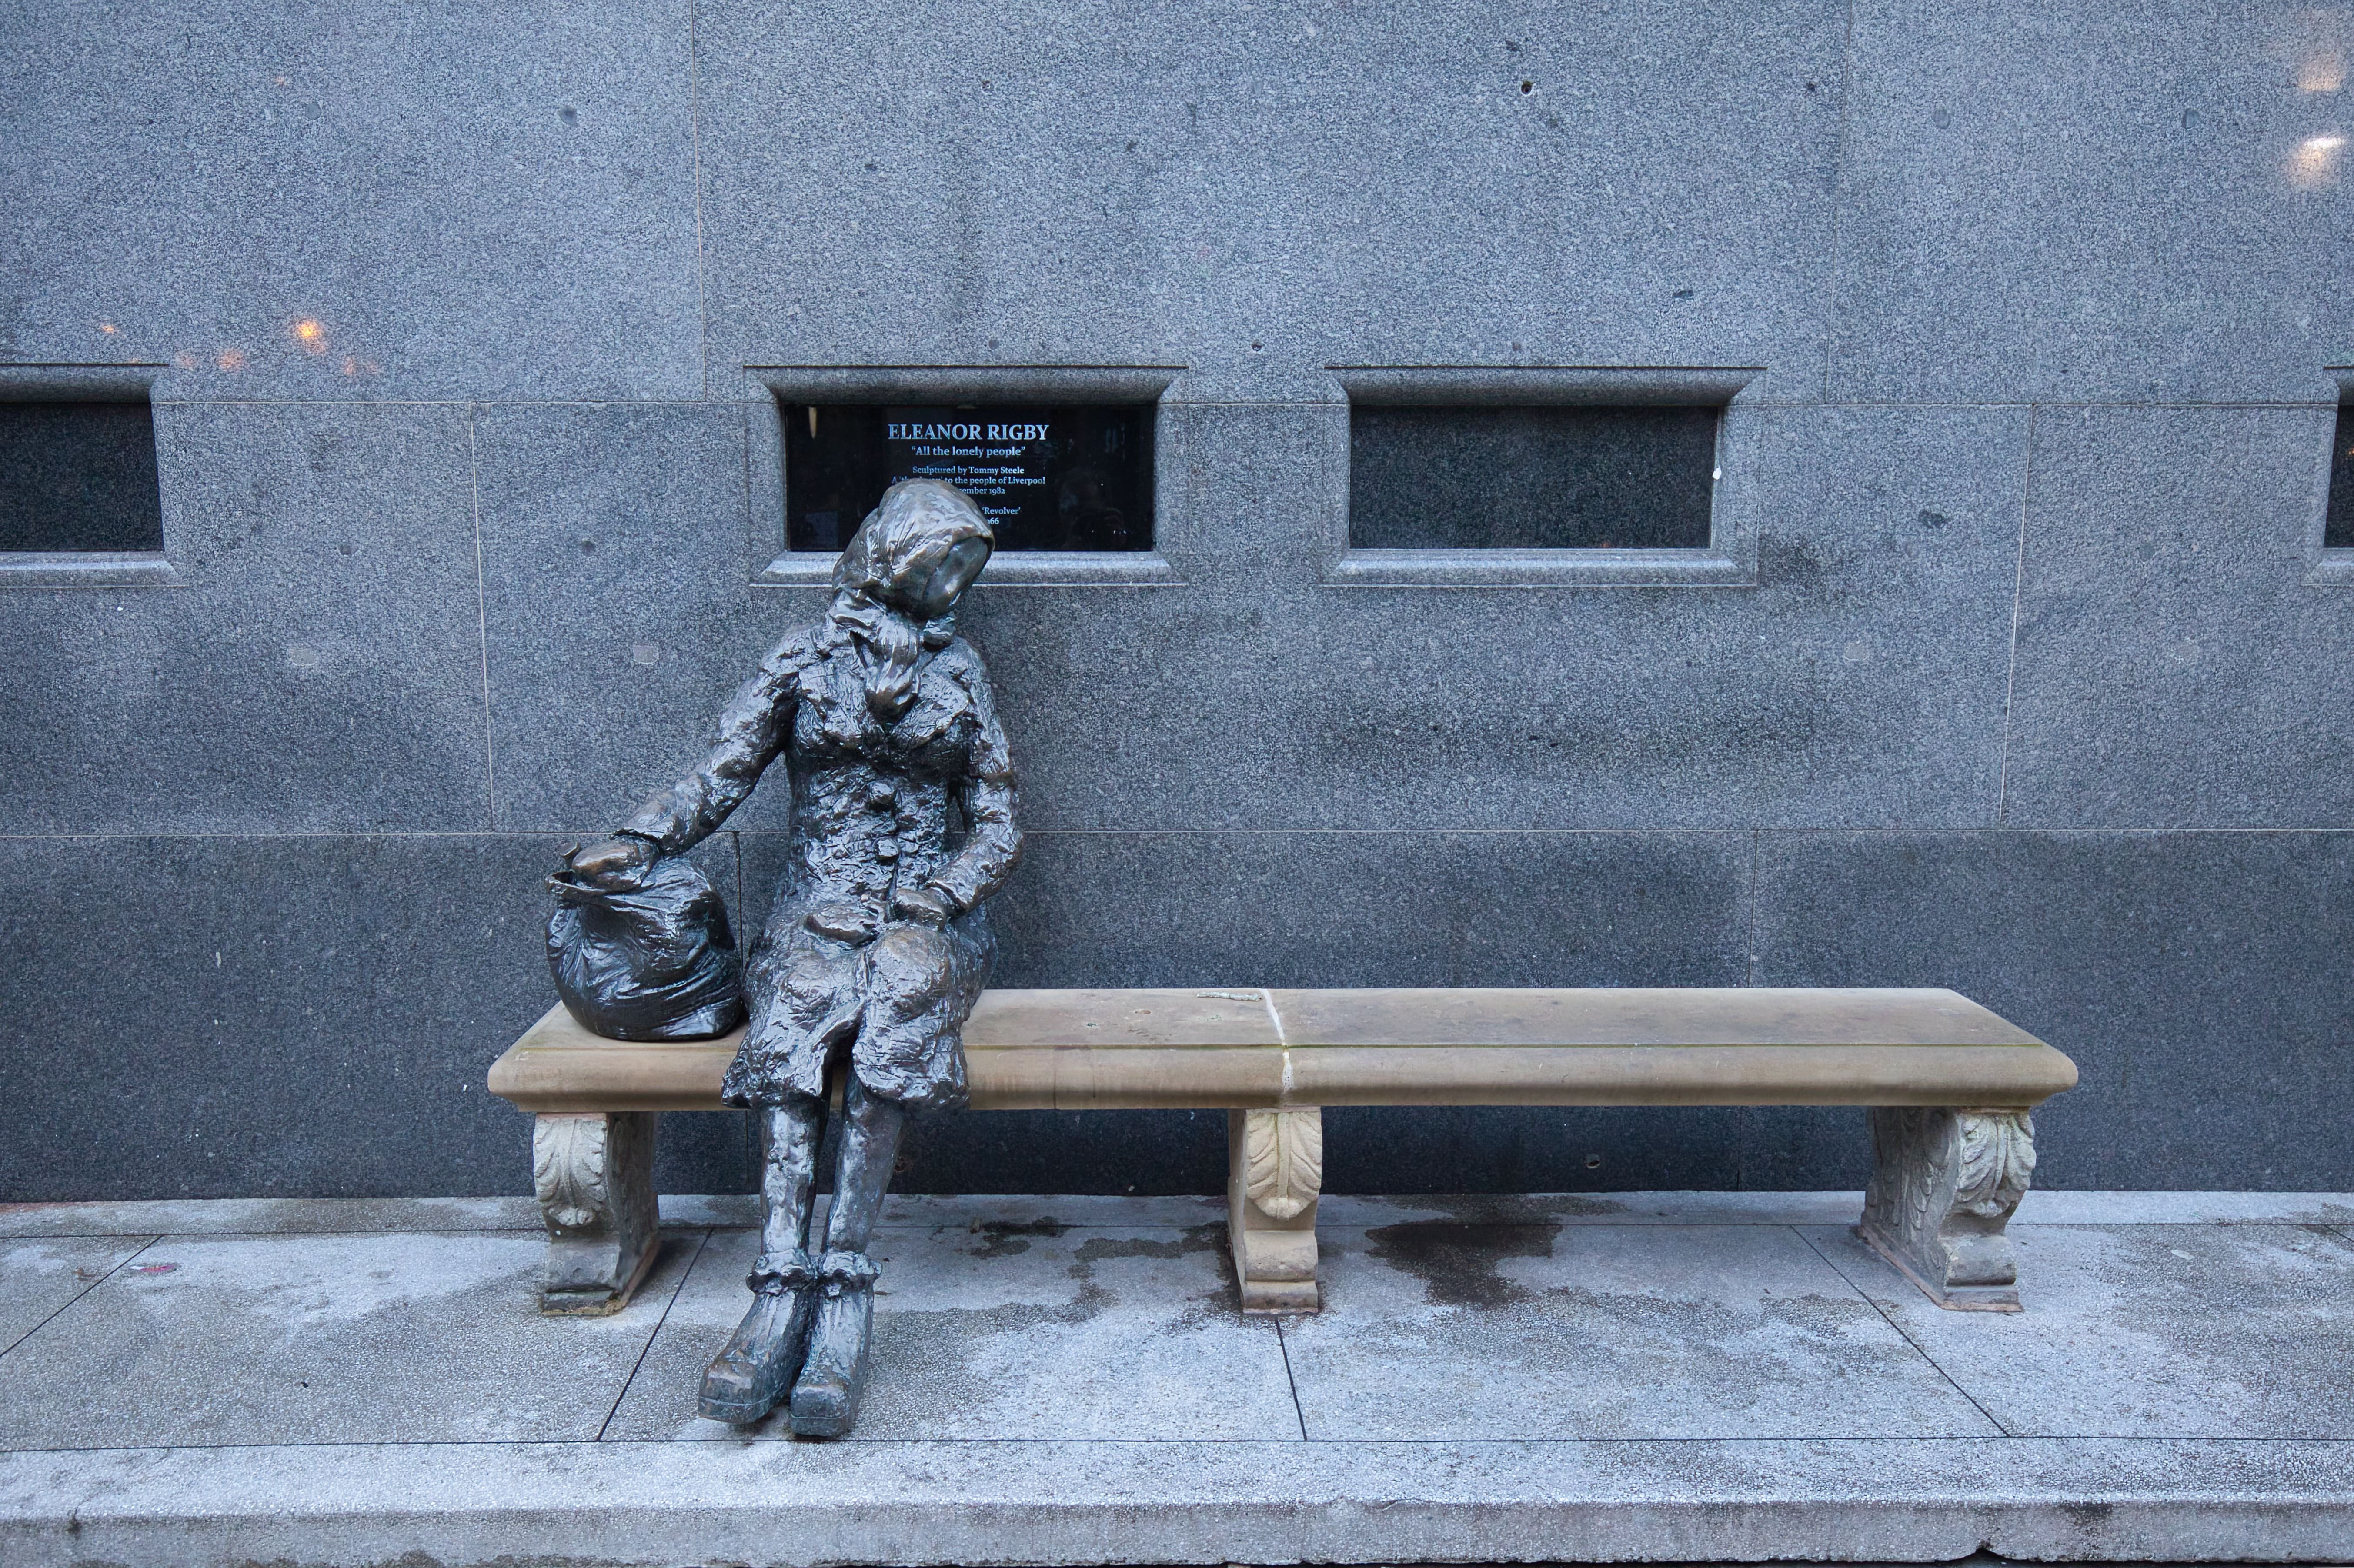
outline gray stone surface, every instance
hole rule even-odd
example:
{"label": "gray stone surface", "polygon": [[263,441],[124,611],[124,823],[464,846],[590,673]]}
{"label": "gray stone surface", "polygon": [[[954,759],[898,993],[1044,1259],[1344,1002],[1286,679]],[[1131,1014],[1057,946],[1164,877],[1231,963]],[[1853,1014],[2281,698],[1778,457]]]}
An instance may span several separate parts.
{"label": "gray stone surface", "polygon": [[[589,835],[611,828],[652,794],[678,781],[707,751],[721,708],[779,637],[809,621],[822,606],[807,594],[748,588],[742,538],[745,475],[742,409],[726,404],[621,403],[510,406],[484,409],[477,425],[491,706],[500,763],[496,820],[500,827]],[[781,781],[758,792],[732,825],[783,827]]]}
{"label": "gray stone surface", "polygon": [[[1031,835],[1016,882],[991,912],[1002,941],[995,980],[1029,986],[1719,985],[1741,982],[1748,844],[1735,834],[1596,832],[1041,833]],[[772,848],[760,834],[745,837],[748,891]]]}
{"label": "gray stone surface", "polygon": [[1959,990],[2073,1055],[2081,1084],[2038,1110],[2039,1182],[2065,1187],[2161,1187],[2170,1181],[2294,1191],[2334,1186],[2354,1150],[2344,1118],[2303,1113],[2309,1097],[2343,1069],[2342,1042],[2354,995],[2338,953],[2354,906],[2354,842],[2342,833],[2243,832],[2180,833],[1766,834],[1759,844],[1755,983],[1774,985],[1939,985]]}
{"label": "gray stone surface", "polygon": [[1349,537],[1355,548],[1705,548],[1709,544],[1720,410],[1707,407],[1469,409],[1458,407],[1388,408],[1352,408]]}
{"label": "gray stone surface", "polygon": [[[422,1199],[152,1200],[0,1204],[0,1237],[149,1237],[165,1227],[179,1234],[505,1231],[537,1232],[541,1224],[535,1202],[528,1197]],[[1423,1198],[1325,1194],[1319,1205],[1321,1219],[1338,1226],[1363,1228],[1418,1220],[1554,1224],[1845,1225],[1860,1212],[1861,1192],[1675,1192],[1596,1193],[1472,1193]],[[2091,1192],[2037,1188],[2020,1204],[2020,1223],[2053,1225],[2316,1225],[2354,1228],[2354,1201],[2343,1194],[2248,1192]],[[1048,1221],[1067,1227],[1140,1226],[1182,1230],[1225,1220],[1225,1197],[1067,1194],[1039,1196],[897,1194],[886,1200],[882,1225],[891,1229]],[[704,1194],[673,1192],[660,1196],[663,1224],[674,1229],[745,1228],[758,1224],[757,1198],[748,1193]]]}
{"label": "gray stone surface", "polygon": [[480,828],[488,795],[467,416],[461,408],[218,404],[160,407],[156,419],[168,554],[188,587],[177,589],[9,589],[0,635],[0,810],[11,832],[264,833]]}
{"label": "gray stone surface", "polygon": [[963,621],[991,657],[1034,829],[1628,829],[1991,824],[1998,793],[2026,414],[2020,409],[1756,409],[1728,440],[1733,501],[1757,520],[1760,584],[1755,590],[1458,591],[1363,587],[1305,592],[1345,524],[1346,406],[1188,405],[1176,412],[1187,482],[1164,546],[1187,585],[1118,595],[1064,590],[979,590]]}
{"label": "gray stone surface", "polygon": [[[11,897],[0,905],[0,943],[22,976],[51,979],[11,988],[12,1115],[45,1135],[0,1145],[0,1191],[17,1200],[90,1196],[374,1193],[458,1184],[493,1192],[529,1187],[526,1120],[488,1096],[482,1078],[499,1039],[516,1036],[547,1003],[538,880],[556,855],[547,839],[422,834],[419,836],[0,841]],[[386,909],[429,895],[434,914],[386,929]],[[55,1146],[101,1151],[94,1165],[63,1166],[46,1152]]]}
{"label": "gray stone surface", "polygon": [[[2339,1184],[2350,1005],[2334,954],[2336,849],[2236,845],[2243,829],[2346,827],[2344,562],[2316,564],[2334,375],[2354,360],[2354,296],[2336,286],[2354,237],[2344,104],[2354,33],[2330,7],[1769,5],[1522,12],[1469,0],[1392,11],[807,5],[786,16],[737,0],[370,16],[98,0],[0,20],[0,392],[131,361],[153,369],[171,588],[37,588],[0,564],[0,821],[8,930],[46,927],[0,959],[0,1081],[35,1086],[0,1165],[0,1196],[520,1191],[520,1138],[478,1077],[538,1006],[537,846],[588,834],[694,756],[717,704],[815,590],[756,587],[748,366],[1161,366],[1161,585],[981,586],[964,617],[998,681],[1039,847],[1005,913],[1006,974],[1116,982],[1249,964],[1359,984],[1414,975],[1951,980],[2078,1055],[2087,1081],[2048,1112],[2047,1170],[2071,1182]],[[1714,503],[1730,587],[1373,586],[1337,570],[1347,515],[1346,378],[1420,370],[1479,382],[1519,368],[1603,385],[1664,373],[1737,383]],[[1858,1184],[1862,1141],[1844,1112],[1614,1117],[1377,1112],[1336,1148],[1334,1176],[1360,1188]],[[908,1175],[931,1187],[1209,1190],[1220,1180],[1214,1118],[980,1118],[928,1133]],[[732,1116],[666,1128],[662,1181],[677,1191],[744,1185],[745,1129]],[[1842,831],[1959,834],[1929,878],[1802,868],[1875,853]],[[2091,827],[2213,834],[2073,852],[2014,831]],[[264,925],[282,945],[232,977],[203,967]],[[401,849],[369,834],[546,834]],[[1446,914],[1436,933],[1405,916],[1426,885]]]}
{"label": "gray stone surface", "polygon": [[[869,1251],[884,1272],[876,1292],[873,1353],[876,1369],[851,1441],[1220,1441],[1299,1435],[1290,1379],[1274,1320],[1236,1314],[1222,1216],[1182,1228],[1142,1225],[1073,1226],[1016,1201],[988,1219],[882,1229]],[[759,1245],[753,1232],[716,1232],[702,1253],[605,1432],[613,1440],[792,1440],[780,1414],[746,1429],[704,1420],[695,1414],[697,1380],[751,1301],[743,1281]]]}
{"label": "gray stone surface", "polygon": [[[344,1204],[244,1213],[271,1234],[187,1234],[164,1204],[139,1206],[167,1231],[138,1258],[0,1356],[0,1557],[14,1564],[303,1563],[822,1563],[1648,1561],[2343,1561],[2354,1546],[2340,1312],[2354,1249],[2341,1227],[2211,1222],[2286,1212],[2354,1213],[2354,1195],[2137,1194],[2126,1224],[2013,1226],[2031,1262],[2025,1315],[1939,1314],[1825,1218],[1855,1194],[1336,1200],[1349,1239],[1324,1258],[1327,1310],[1314,1319],[1241,1320],[1189,1228],[1218,1212],[1198,1200],[895,1198],[885,1219],[885,1357],[863,1442],[711,1438],[666,1386],[692,1374],[691,1340],[717,1338],[749,1233],[684,1231],[651,1294],[617,1319],[546,1320],[530,1310],[533,1237],[469,1229],[332,1234]],[[415,1202],[409,1216],[433,1226],[495,1221],[496,1206]],[[91,1233],[133,1216],[111,1204],[41,1211]],[[1384,1436],[1415,1418],[1522,1436]],[[193,1204],[180,1218],[200,1230],[237,1217],[232,1206]],[[2056,1204],[2119,1205],[2111,1194],[2044,1194]]]}
{"label": "gray stone surface", "polygon": [[[1710,1226],[1829,1224],[1850,1224],[1861,1207],[1861,1192],[1754,1192],[1718,1191],[1653,1191],[1613,1192],[1476,1192],[1432,1195],[1379,1196],[1328,1193],[1319,1200],[1319,1225],[1352,1230],[1427,1224],[1500,1226]],[[112,1211],[120,1205],[70,1205]],[[2168,1206],[2168,1214],[2179,1221],[2177,1206]]]}
{"label": "gray stone surface", "polygon": [[1589,1561],[1955,1562],[1988,1547],[2000,1560],[2330,1562],[2347,1555],[2354,1531],[2344,1476],[2354,1445],[2084,1440],[2034,1445],[1992,1439],[1925,1443],[1272,1444],[418,1445],[0,1456],[0,1536],[28,1568],[73,1568],[97,1558],[181,1568],[218,1563],[223,1540],[249,1559],[367,1567],[413,1552],[437,1563],[846,1563],[1555,1561],[1571,1550]]}
{"label": "gray stone surface", "polygon": [[[1451,1168],[1470,1191],[1508,1195],[1531,1191],[1588,1192],[1687,1189],[1717,1190],[1767,1184],[1748,1180],[1759,1144],[1796,1114],[1777,1108],[1761,1114],[1717,1107],[1683,1108],[1511,1107],[1352,1107],[1326,1109],[1326,1192],[1398,1195],[1429,1191],[1424,1171]],[[1858,1159],[1869,1165],[1859,1113],[1833,1114],[1832,1125],[1810,1129],[1808,1170],[1835,1173]]]}
{"label": "gray stone surface", "polygon": [[[545,876],[564,841],[528,835],[422,834],[194,838],[1,839],[0,945],[13,969],[5,1035],[13,1115],[41,1136],[0,1139],[0,1193],[16,1202],[90,1197],[372,1195],[460,1189],[490,1194],[530,1190],[529,1119],[486,1092],[488,1064],[555,1000],[544,957]],[[655,1178],[672,1192],[739,1191],[749,1178],[744,1128],[737,1112],[668,1118]],[[716,869],[732,863],[732,843],[705,857]],[[58,1148],[90,1151],[77,1162],[55,1158]]]}
{"label": "gray stone surface", "polygon": [[139,1253],[154,1238],[146,1236],[102,1236],[80,1235],[48,1238],[23,1237],[0,1243],[0,1355]]}
{"label": "gray stone surface", "polygon": [[2347,129],[2337,100],[2347,69],[2348,26],[2343,12],[2219,5],[2186,7],[2083,0],[1967,14],[1923,0],[1859,5],[1852,37],[1830,393],[1861,399],[2214,400],[2317,397],[2322,365],[2345,362],[2354,319],[2335,280],[2348,231],[2342,146],[2299,154],[2307,139]]}
{"label": "gray stone surface", "polygon": [[1285,1342],[1308,1437],[1318,1441],[1719,1437],[1949,1437],[1989,1435],[1999,1430],[1788,1227],[1472,1223],[1439,1218],[1361,1228],[1320,1226],[1324,1311],[1286,1323]]}
{"label": "gray stone surface", "polygon": [[631,1306],[610,1317],[557,1320],[538,1313],[536,1288],[545,1246],[530,1235],[390,1234],[359,1236],[167,1237],[0,1357],[0,1449],[212,1446],[326,1442],[593,1440],[677,1286],[697,1237],[673,1241]]}
{"label": "gray stone surface", "polygon": [[2314,460],[2332,440],[2334,408],[2086,408],[2038,410],[2003,821],[2028,827],[2344,827],[2354,824],[2354,754],[2343,715],[2354,693],[2343,652],[2354,640],[2354,596],[2306,581],[2320,525],[2321,493]]}
{"label": "gray stone surface", "polygon": [[[171,364],[170,395],[218,398],[695,394],[700,389],[692,103],[684,0],[629,0],[587,12],[539,0],[515,10],[330,14],[279,0],[218,12],[194,0],[9,14],[0,27],[0,186],[11,194],[0,229],[0,275],[13,280],[0,321],[0,359],[36,362],[141,360]],[[303,320],[322,328],[307,342],[293,330]]]}
{"label": "gray stone surface", "polygon": [[377,1232],[540,1231],[542,1224],[535,1201],[528,1197],[482,1198],[304,1199],[161,1199],[0,1203],[0,1237],[148,1237],[168,1227],[175,1234],[356,1234]]}
{"label": "gray stone surface", "polygon": [[2246,1225],[2015,1226],[2022,1314],[1942,1312],[1846,1230],[1808,1230],[1808,1240],[2008,1435],[2034,1437],[2344,1438],[2354,1435],[2354,1328],[2344,1309],[2354,1244],[2331,1227]]}
{"label": "gray stone surface", "polygon": [[[1570,27],[1462,5],[1278,20],[1239,8],[1102,9],[1078,18],[1046,5],[949,17],[900,0],[878,6],[830,6],[783,32],[755,5],[706,5],[696,16],[714,363],[1204,365],[1226,386],[1278,384],[1321,362],[1744,364],[1816,369],[1827,228],[1833,223],[1843,14],[1808,1],[1691,16],[1657,4],[1621,5]],[[1575,289],[1500,290],[1500,279],[1577,279]]]}

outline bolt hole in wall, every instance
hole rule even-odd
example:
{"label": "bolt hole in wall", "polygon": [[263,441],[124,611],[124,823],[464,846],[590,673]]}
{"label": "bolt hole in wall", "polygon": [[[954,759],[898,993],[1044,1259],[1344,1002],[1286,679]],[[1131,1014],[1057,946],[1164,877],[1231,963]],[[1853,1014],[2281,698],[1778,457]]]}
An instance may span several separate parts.
{"label": "bolt hole in wall", "polygon": [[788,548],[794,551],[839,551],[890,484],[912,478],[939,479],[970,493],[990,518],[1000,551],[1150,552],[1153,541],[1152,436],[1155,409],[1151,404],[1050,406],[974,404],[934,406],[783,404]]}
{"label": "bolt hole in wall", "polygon": [[2324,541],[2327,547],[2336,549],[2354,549],[2354,404],[2341,404],[2337,416]]}
{"label": "bolt hole in wall", "polygon": [[163,549],[163,528],[152,410],[145,401],[114,400],[0,400],[0,552],[157,552]]}
{"label": "bolt hole in wall", "polygon": [[1691,405],[1495,407],[1358,405],[1352,408],[1349,542],[1356,549],[1707,549],[1721,408]]}

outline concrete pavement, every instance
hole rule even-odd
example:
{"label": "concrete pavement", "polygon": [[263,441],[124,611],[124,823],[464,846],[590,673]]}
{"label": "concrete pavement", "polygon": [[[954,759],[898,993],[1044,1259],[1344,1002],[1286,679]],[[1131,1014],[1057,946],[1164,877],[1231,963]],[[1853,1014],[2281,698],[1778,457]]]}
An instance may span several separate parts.
{"label": "concrete pavement", "polygon": [[876,1377],[856,1436],[831,1446],[698,1420],[694,1379],[743,1308],[748,1200],[667,1200],[665,1253],[634,1305],[610,1319],[546,1319],[535,1311],[537,1220],[525,1201],[254,1201],[0,1208],[0,1561],[27,1568],[81,1563],[901,1563],[1949,1560],[1980,1551],[2043,1559],[2331,1561],[2354,1552],[2354,1196],[2033,1193],[2017,1223],[2024,1314],[1943,1313],[1849,1234],[1856,1194],[1683,1194],[1325,1200],[1321,1315],[1247,1319],[1235,1310],[1217,1202],[1178,1198],[900,1198],[881,1236]]}

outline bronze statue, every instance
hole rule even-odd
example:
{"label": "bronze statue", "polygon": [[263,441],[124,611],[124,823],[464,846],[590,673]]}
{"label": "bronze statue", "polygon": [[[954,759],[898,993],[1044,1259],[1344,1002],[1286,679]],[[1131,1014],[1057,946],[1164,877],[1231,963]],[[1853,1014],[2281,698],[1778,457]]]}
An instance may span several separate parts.
{"label": "bronze statue", "polygon": [[[989,524],[970,497],[942,482],[917,480],[892,486],[842,554],[825,620],[782,641],[721,715],[717,743],[689,779],[641,809],[610,837],[569,856],[571,873],[588,883],[637,884],[659,857],[680,854],[715,831],[780,756],[791,782],[792,851],[772,915],[745,969],[749,1023],[725,1082],[724,1098],[765,1118],[763,1249],[748,1279],[754,1303],[704,1376],[699,1408],[712,1419],[750,1424],[787,1397],[796,1435],[837,1437],[852,1429],[866,1373],[875,1266],[866,1255],[908,1111],[960,1107],[968,1093],[960,1032],[984,983],[992,948],[982,904],[1003,885],[1019,854],[1013,774],[981,658],[953,631],[952,610],[994,547]],[[823,1250],[809,1252],[808,1229],[830,1078],[842,1088],[838,1163]]]}

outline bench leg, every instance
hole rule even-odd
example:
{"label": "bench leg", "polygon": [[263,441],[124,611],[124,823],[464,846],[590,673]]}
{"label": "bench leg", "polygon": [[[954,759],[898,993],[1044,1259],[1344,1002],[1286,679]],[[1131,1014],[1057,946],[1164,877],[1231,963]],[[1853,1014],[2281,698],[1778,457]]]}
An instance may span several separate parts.
{"label": "bench leg", "polygon": [[1858,1234],[1944,1308],[2019,1312],[2015,1255],[2005,1226],[2027,1191],[2035,1161],[2031,1118],[2025,1110],[1873,1107],[1870,1113],[1875,1164]]}
{"label": "bench leg", "polygon": [[1255,1109],[1229,1111],[1229,1233],[1245,1313],[1312,1312],[1321,1306],[1315,1275],[1318,1259],[1315,1223],[1321,1180],[1322,1138],[1320,1108],[1278,1110]]}
{"label": "bench leg", "polygon": [[541,1311],[553,1315],[603,1315],[620,1311],[627,1304],[659,1252],[657,1203],[652,1176],[656,1122],[654,1112],[536,1115],[533,1140],[535,1188],[549,1238]]}

